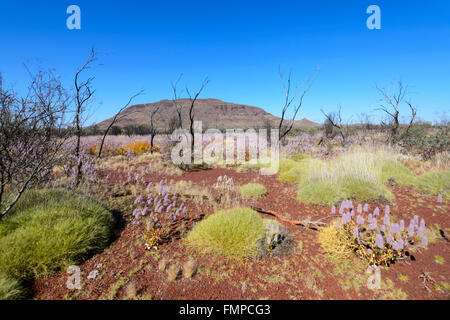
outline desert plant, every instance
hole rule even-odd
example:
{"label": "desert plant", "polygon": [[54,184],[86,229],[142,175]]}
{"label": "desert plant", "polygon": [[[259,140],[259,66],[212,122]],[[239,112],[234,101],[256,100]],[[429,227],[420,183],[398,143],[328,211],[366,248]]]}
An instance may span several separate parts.
{"label": "desert plant", "polygon": [[179,215],[186,212],[186,207],[184,203],[178,199],[179,196],[172,186],[165,186],[162,179],[159,184],[155,185],[151,183],[148,184],[144,192],[143,192],[137,196],[134,202],[136,208],[133,212],[134,219],[133,224],[139,225],[143,221],[146,227],[145,240],[145,244],[148,250],[155,247],[167,238],[170,225],[178,219]]}
{"label": "desert plant", "polygon": [[180,267],[179,265],[174,263],[170,265],[167,271],[167,278],[169,282],[171,282],[177,280],[180,275],[181,271]]}
{"label": "desert plant", "polygon": [[189,259],[183,266],[183,274],[185,278],[190,278],[194,276],[197,270],[198,265],[197,261],[193,259]]}
{"label": "desert plant", "polygon": [[17,280],[7,277],[0,273],[0,300],[15,300],[24,298],[26,295],[26,291],[24,287]]}
{"label": "desert plant", "polygon": [[32,187],[37,187],[48,181],[49,176],[52,169],[62,157],[61,151],[69,132],[65,130],[68,100],[67,95],[60,82],[51,72],[40,72],[31,76],[31,82],[28,88],[28,92],[22,97],[12,90],[5,90],[0,87],[0,220],[10,212],[26,190]]}
{"label": "desert plant", "polygon": [[257,213],[250,209],[239,207],[232,209],[219,211],[198,223],[194,227],[185,240],[185,245],[201,254],[215,254],[234,259],[240,259],[257,255],[259,248],[259,241],[264,238],[265,232],[265,228],[263,220]]}
{"label": "desert plant", "polygon": [[450,171],[437,171],[433,172],[425,173],[419,176],[414,180],[413,185],[416,188],[428,194],[438,196],[436,195],[441,195],[445,199],[450,199]]}
{"label": "desert plant", "polygon": [[415,178],[414,174],[410,170],[404,166],[400,162],[393,160],[385,160],[382,165],[381,172],[381,179],[384,183],[388,183],[392,185],[398,185],[403,186],[412,184]]}
{"label": "desert plant", "polygon": [[8,217],[0,223],[0,272],[21,281],[45,276],[63,267],[79,263],[94,253],[104,248],[110,240],[113,223],[113,217],[104,207],[95,200],[79,196],[69,191],[61,189],[50,189],[37,191],[27,191]]}
{"label": "desert plant", "polygon": [[[395,223],[390,215],[390,209],[389,205],[385,206],[383,218],[380,213],[380,209],[377,206],[372,213],[363,214],[363,208],[360,204],[355,211],[352,201],[342,201],[339,211],[342,217],[328,227],[321,230],[319,234],[319,240],[325,252],[337,257],[347,257],[354,253],[371,265],[379,265],[383,264],[387,265],[390,263],[403,258],[407,255],[407,251],[411,251],[420,246],[426,247],[428,244],[427,230],[423,219],[419,220],[419,216],[414,216],[410,221],[408,227],[403,219]],[[333,207],[332,212],[336,211]]]}
{"label": "desert plant", "polygon": [[245,198],[252,198],[266,196],[267,192],[266,188],[262,185],[257,183],[250,183],[248,184],[242,185],[239,190],[241,196]]}
{"label": "desert plant", "polygon": [[349,152],[327,162],[315,161],[308,160],[308,168],[303,178],[299,180],[299,186],[297,199],[301,202],[316,204],[332,205],[341,200],[348,199],[352,199],[363,202],[372,202],[381,201],[388,202],[394,200],[393,194],[389,191],[382,180],[382,167],[386,160],[390,160],[393,156],[388,152],[381,150],[376,151],[355,151]]}

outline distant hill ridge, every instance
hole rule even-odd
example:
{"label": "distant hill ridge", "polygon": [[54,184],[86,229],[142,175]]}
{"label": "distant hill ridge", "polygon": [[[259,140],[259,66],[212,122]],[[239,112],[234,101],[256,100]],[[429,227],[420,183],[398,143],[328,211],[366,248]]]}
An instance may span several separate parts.
{"label": "distant hill ridge", "polygon": [[[280,118],[273,115],[258,107],[226,102],[216,99],[197,99],[195,107],[195,120],[203,121],[203,128],[216,128],[220,129],[229,128],[238,128],[265,127],[269,123],[273,126],[278,125]],[[128,126],[132,126],[149,125],[151,111],[159,106],[161,110],[154,116],[154,122],[158,128],[167,128],[169,124],[170,119],[177,116],[175,106],[172,100],[163,100],[156,102],[130,106],[121,113],[121,119],[116,122],[115,126],[122,128]],[[189,115],[188,115],[190,99],[179,99],[177,102],[183,106],[182,113],[182,120],[184,129],[189,123]],[[305,118],[295,122],[295,126],[303,126],[314,127],[321,125]],[[109,118],[96,125],[100,129],[105,129],[111,122],[113,118]]]}

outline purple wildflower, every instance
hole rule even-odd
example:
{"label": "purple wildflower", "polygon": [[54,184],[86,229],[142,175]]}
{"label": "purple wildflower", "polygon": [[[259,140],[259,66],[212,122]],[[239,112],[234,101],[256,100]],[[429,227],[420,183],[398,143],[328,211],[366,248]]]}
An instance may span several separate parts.
{"label": "purple wildflower", "polygon": [[360,215],[362,212],[362,205],[360,204],[359,203],[357,207],[357,211]]}
{"label": "purple wildflower", "polygon": [[381,234],[377,234],[375,238],[375,244],[378,248],[382,249],[384,245],[384,240]]}
{"label": "purple wildflower", "polygon": [[422,239],[422,244],[423,246],[427,246],[428,244],[428,237],[426,236],[425,235]]}
{"label": "purple wildflower", "polygon": [[360,225],[364,224],[364,218],[362,216],[358,215],[356,218],[356,223]]}

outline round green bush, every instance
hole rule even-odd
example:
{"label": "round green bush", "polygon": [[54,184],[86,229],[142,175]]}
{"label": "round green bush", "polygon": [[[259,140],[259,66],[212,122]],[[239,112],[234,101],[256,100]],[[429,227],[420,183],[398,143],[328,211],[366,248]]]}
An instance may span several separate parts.
{"label": "round green bush", "polygon": [[261,197],[266,195],[267,191],[263,185],[256,183],[251,183],[243,185],[242,185],[239,190],[242,197],[246,198]]}
{"label": "round green bush", "polygon": [[238,207],[233,209],[219,211],[200,222],[196,224],[185,240],[185,244],[190,248],[201,254],[215,254],[234,259],[240,259],[257,255],[261,241],[265,235],[265,225],[263,219],[254,211],[250,209]]}
{"label": "round green bush", "polygon": [[98,202],[93,199],[81,196],[69,191],[61,189],[46,189],[48,190],[30,191],[26,192],[15,208],[0,223],[0,272],[9,277],[22,281],[45,276],[61,268],[71,265],[78,264],[93,254],[105,248],[111,239],[111,233],[114,223],[111,213]]}

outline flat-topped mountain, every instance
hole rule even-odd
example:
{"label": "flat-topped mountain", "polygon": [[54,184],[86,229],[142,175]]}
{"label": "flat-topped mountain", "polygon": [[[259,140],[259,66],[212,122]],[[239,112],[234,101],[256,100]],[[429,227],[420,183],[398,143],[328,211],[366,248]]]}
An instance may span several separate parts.
{"label": "flat-topped mountain", "polygon": [[[257,107],[226,102],[216,99],[197,99],[195,106],[195,120],[203,121],[203,128],[217,128],[219,129],[230,128],[268,127],[269,122],[271,126],[277,126],[279,122],[280,118],[273,115]],[[128,126],[139,126],[143,125],[148,126],[150,121],[150,115],[153,110],[159,106],[159,110],[154,118],[155,126],[162,129],[169,127],[169,123],[172,118],[177,117],[175,105],[172,100],[163,100],[153,103],[141,104],[130,106],[121,113],[120,119],[113,125],[122,128]],[[182,116],[183,128],[187,128],[189,121],[189,111],[190,99],[179,99],[178,102],[182,106]],[[305,119],[295,121],[295,126],[319,126],[319,124]],[[99,123],[97,127],[104,130],[111,122],[112,117]]]}

